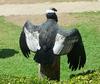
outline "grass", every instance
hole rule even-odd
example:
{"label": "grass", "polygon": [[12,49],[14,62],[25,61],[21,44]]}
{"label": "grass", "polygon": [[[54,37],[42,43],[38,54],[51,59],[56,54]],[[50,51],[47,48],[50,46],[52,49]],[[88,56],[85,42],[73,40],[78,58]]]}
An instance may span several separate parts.
{"label": "grass", "polygon": [[[99,26],[100,18],[100,12],[96,13],[93,12],[89,13],[83,13],[77,14],[79,13],[75,14],[70,14],[75,17],[78,21],[76,24],[69,26],[70,25],[66,26],[70,28],[75,28],[75,27],[79,29],[80,32],[83,39],[84,44],[87,57],[86,65],[85,66],[81,71],[92,70],[94,70],[100,68],[100,63],[99,65],[100,60],[99,58],[100,52],[99,54],[100,50],[100,46],[99,42],[100,44],[100,38],[99,40],[100,36],[100,33],[99,35],[100,29],[100,24]],[[65,63],[66,59],[65,57],[61,59],[65,61],[63,62],[62,60],[62,66],[63,64],[62,69],[63,71],[62,72],[63,76],[62,74],[62,78],[65,77],[66,77],[66,69],[64,69],[66,64]],[[80,73],[80,71],[77,71],[69,73],[69,75],[72,73]]]}
{"label": "grass", "polygon": [[0,74],[9,74],[13,75],[11,74],[17,75],[28,76],[31,75],[29,76],[34,76],[38,75],[34,73],[37,73],[37,67],[36,65],[38,64],[34,63],[34,61],[29,59],[29,60],[23,57],[23,56],[20,51],[19,46],[19,39],[18,41],[21,29],[21,27],[19,27],[15,25],[14,25],[11,23],[5,21],[4,18],[5,17],[0,17]]}
{"label": "grass", "polygon": [[[98,84],[100,81],[100,70],[94,71],[96,70],[92,71],[88,70],[90,71],[88,71],[83,74],[79,74],[75,76],[74,77],[67,81],[68,82],[71,84],[77,84],[75,83],[80,84]],[[88,73],[89,73],[89,74],[88,75]]]}
{"label": "grass", "polygon": [[[4,17],[0,17],[0,83],[3,84],[4,81],[4,84],[9,84],[7,83],[11,82],[10,84],[30,84],[30,82],[34,82],[34,80],[38,82],[45,82],[47,82],[42,84],[45,84],[50,81],[44,80],[38,80],[37,75],[38,77],[38,64],[33,61],[32,54],[31,57],[28,59],[26,59],[22,54],[19,47],[19,37],[21,30],[22,30],[20,26],[15,25],[12,23],[5,21],[5,19]],[[71,83],[76,82],[79,84],[83,84],[82,82],[86,81],[89,82],[91,77],[92,82],[94,82],[94,78],[98,77],[99,73],[100,75],[100,70],[93,72],[93,75],[91,75],[92,73],[87,71],[93,71],[99,69],[100,69],[100,58],[99,60],[100,52],[100,12],[85,12],[87,13],[83,13],[69,14],[75,17],[78,21],[76,24],[72,24],[72,25],[65,26],[65,28],[70,28],[74,27],[78,28],[81,33],[85,47],[87,57],[87,61],[85,66],[83,69],[71,72],[68,68],[67,60],[67,56],[62,56],[61,61],[61,81],[65,81],[67,80]],[[84,77],[86,77],[85,81],[84,79]],[[71,79],[68,78],[72,77],[71,78]],[[80,74],[82,75],[77,75]],[[38,84],[40,83],[36,83]],[[50,84],[49,82],[48,84]],[[94,84],[96,84],[95,82]],[[82,80],[84,81],[81,81]]]}

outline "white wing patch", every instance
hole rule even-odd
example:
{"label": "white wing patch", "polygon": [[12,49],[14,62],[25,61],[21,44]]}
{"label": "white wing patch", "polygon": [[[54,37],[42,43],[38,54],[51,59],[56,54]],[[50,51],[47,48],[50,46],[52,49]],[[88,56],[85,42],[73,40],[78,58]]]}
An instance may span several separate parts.
{"label": "white wing patch", "polygon": [[40,50],[39,39],[39,35],[38,31],[31,33],[25,28],[24,27],[24,31],[26,36],[26,42],[30,50],[32,50],[34,52],[38,50]]}
{"label": "white wing patch", "polygon": [[64,44],[63,44],[65,40],[65,37],[63,35],[57,34],[56,36],[55,43],[53,49],[54,54],[58,54],[57,55],[60,53],[64,46]]}

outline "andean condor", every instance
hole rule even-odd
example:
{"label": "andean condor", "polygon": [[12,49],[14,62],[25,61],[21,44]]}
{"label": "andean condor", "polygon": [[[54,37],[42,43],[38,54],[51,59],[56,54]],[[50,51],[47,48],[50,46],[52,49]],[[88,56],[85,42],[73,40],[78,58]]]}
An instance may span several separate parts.
{"label": "andean condor", "polygon": [[35,53],[34,60],[38,63],[42,65],[52,64],[54,60],[54,57],[57,56],[67,55],[68,59],[69,68],[72,70],[80,69],[80,68],[84,67],[84,65],[86,61],[86,56],[84,47],[80,33],[76,28],[65,30],[62,28],[57,24],[58,20],[58,18],[56,14],[57,10],[54,8],[52,8],[46,11],[46,15],[47,19],[46,22],[45,22],[40,25],[33,25],[30,21],[26,21],[26,22],[23,27],[23,29],[20,36],[20,40],[19,41],[21,50],[25,57],[29,57],[30,51],[33,51]]}

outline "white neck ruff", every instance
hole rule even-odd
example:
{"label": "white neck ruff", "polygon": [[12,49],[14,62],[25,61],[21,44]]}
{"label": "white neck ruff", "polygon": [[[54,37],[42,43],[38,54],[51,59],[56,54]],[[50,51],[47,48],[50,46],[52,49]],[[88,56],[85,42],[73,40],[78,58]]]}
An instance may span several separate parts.
{"label": "white neck ruff", "polygon": [[56,12],[50,9],[45,12],[47,13],[54,13]]}

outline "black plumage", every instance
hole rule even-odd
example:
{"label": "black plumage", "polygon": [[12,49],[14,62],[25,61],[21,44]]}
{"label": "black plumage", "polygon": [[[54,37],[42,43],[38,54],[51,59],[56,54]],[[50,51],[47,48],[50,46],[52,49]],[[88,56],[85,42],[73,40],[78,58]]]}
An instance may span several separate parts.
{"label": "black plumage", "polygon": [[22,52],[25,57],[29,57],[30,51],[27,45],[26,41],[25,37],[26,38],[24,31],[22,31],[20,37],[19,41],[20,43],[20,47]]}
{"label": "black plumage", "polygon": [[29,21],[27,21],[24,25],[22,32],[20,36],[20,46],[21,50],[25,57],[29,57],[30,51],[32,51],[36,53],[34,57],[34,60],[39,63],[42,64],[52,64],[54,61],[55,56],[67,55],[68,59],[69,67],[71,70],[81,69],[80,68],[84,67],[85,61],[86,63],[86,56],[84,46],[82,40],[82,38],[78,30],[79,29],[74,28],[69,30],[63,30],[63,28],[62,28],[57,24],[58,20],[57,16],[55,12],[57,10],[51,9],[51,11],[47,13],[46,12],[47,21],[44,23],[40,25],[34,25]]}

